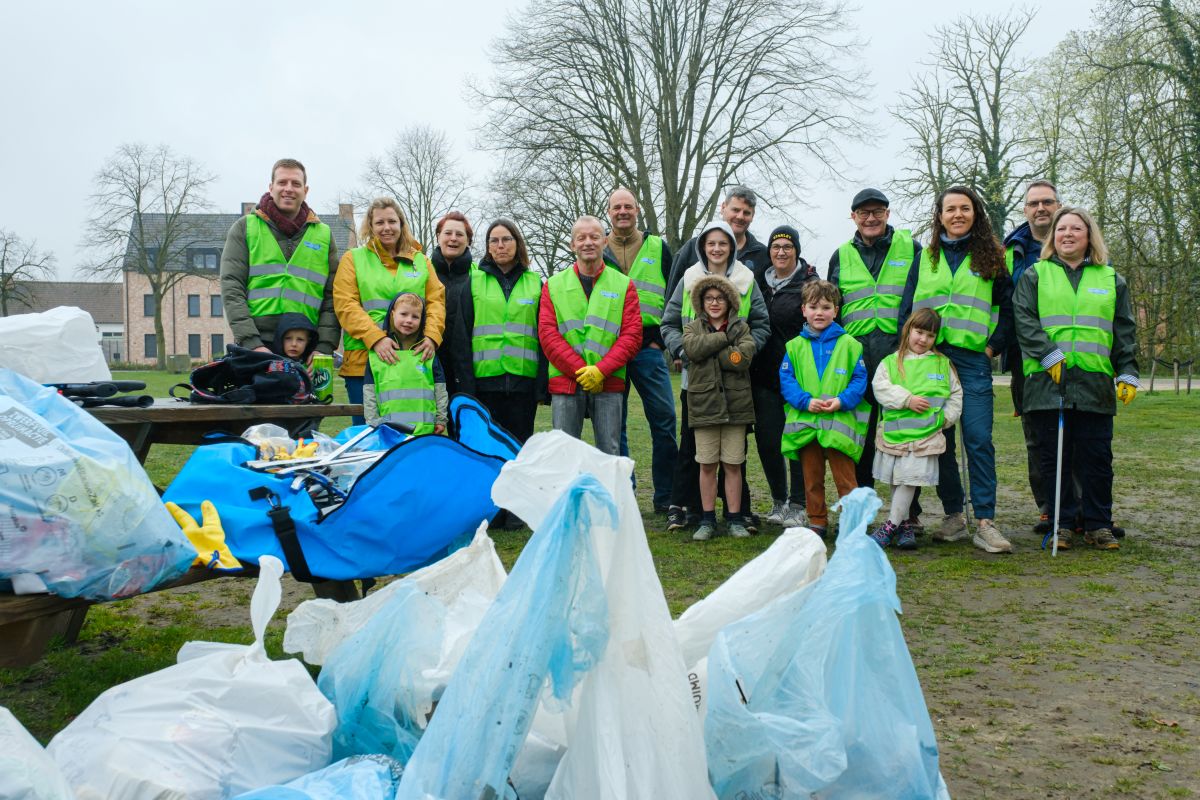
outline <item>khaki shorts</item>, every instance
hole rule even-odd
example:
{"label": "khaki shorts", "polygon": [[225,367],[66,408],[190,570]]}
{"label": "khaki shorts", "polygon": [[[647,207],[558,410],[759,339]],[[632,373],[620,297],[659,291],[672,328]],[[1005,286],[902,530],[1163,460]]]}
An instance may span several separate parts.
{"label": "khaki shorts", "polygon": [[714,464],[720,462],[731,464],[740,464],[746,461],[746,424],[725,424],[721,425],[700,427],[694,429],[696,448],[696,461],[701,464]]}

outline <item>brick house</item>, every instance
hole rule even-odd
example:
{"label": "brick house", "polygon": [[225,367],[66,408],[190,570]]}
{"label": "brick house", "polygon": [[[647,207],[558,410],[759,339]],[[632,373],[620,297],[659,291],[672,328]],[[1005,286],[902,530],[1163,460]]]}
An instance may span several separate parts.
{"label": "brick house", "polygon": [[39,313],[61,306],[79,307],[90,314],[97,329],[106,360],[110,362],[124,359],[126,351],[124,343],[123,287],[121,283],[68,282],[54,281],[24,281],[20,283],[21,301],[16,309],[10,308],[14,314]]}
{"label": "brick house", "polygon": [[[157,342],[154,326],[154,295],[147,278],[136,270],[131,244],[126,256],[123,286],[123,302],[127,361],[154,363],[160,346],[166,346],[166,355],[185,354],[197,362],[224,354],[226,344],[233,343],[232,333],[225,320],[219,277],[220,257],[228,230],[241,216],[253,212],[256,203],[242,203],[242,214],[189,214],[190,234],[194,243],[187,250],[187,265],[175,263],[166,265],[167,269],[192,272],[175,283],[163,300],[164,343]],[[319,214],[323,222],[329,225],[339,254],[357,245],[352,204],[340,204],[336,214]],[[143,225],[162,224],[163,215],[147,214],[143,216]]]}

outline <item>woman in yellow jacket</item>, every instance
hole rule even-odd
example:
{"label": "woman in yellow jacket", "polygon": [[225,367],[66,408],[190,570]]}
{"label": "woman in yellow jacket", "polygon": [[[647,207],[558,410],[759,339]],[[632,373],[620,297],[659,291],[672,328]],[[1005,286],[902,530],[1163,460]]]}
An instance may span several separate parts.
{"label": "woman in yellow jacket", "polygon": [[[445,290],[431,263],[422,252],[397,202],[391,198],[377,198],[368,206],[358,236],[365,245],[347,251],[340,260],[334,280],[334,309],[343,331],[343,362],[339,373],[345,381],[350,402],[361,403],[363,398],[363,382],[368,350],[374,350],[385,363],[395,362],[395,342],[385,333],[386,310],[396,295],[406,291],[415,293],[425,300],[425,337],[411,348],[421,354],[421,360],[429,360],[442,342],[446,318]],[[363,424],[363,417],[353,417],[354,424]]]}

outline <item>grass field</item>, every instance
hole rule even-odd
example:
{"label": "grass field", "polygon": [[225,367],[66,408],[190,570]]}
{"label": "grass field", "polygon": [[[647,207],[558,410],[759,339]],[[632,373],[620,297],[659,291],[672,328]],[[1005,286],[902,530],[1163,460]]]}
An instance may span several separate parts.
{"label": "grass field", "polygon": [[[1025,478],[1025,455],[1019,420],[1013,418],[1006,388],[997,387],[995,434],[999,478],[998,523],[1018,548],[1012,556],[990,556],[964,542],[891,553],[904,612],[901,622],[939,738],[942,770],[954,797],[1190,797],[1200,795],[1200,576],[1194,508],[1200,495],[1200,396],[1142,395],[1117,417],[1115,443],[1115,518],[1130,531],[1119,553],[1073,549],[1052,560],[1029,528],[1035,514]],[[0,699],[44,742],[106,687],[170,664],[180,644],[193,639],[248,641],[249,581],[223,580],[92,609],[78,644],[55,647],[41,663],[23,670],[0,670]],[[702,544],[665,530],[665,519],[650,513],[649,438],[635,394],[631,399],[630,440],[640,479],[638,490],[650,547],[673,614],[705,595],[773,540],[773,528],[746,540],[720,538]],[[166,486],[191,448],[155,446],[146,467],[156,485]],[[497,532],[496,546],[509,566],[530,536],[526,532]],[[770,503],[752,448],[748,468],[757,511]],[[119,375],[149,381],[156,396],[181,377],[157,373]],[[269,649],[279,658],[284,614],[280,613],[269,631]],[[309,589],[288,583],[283,610],[311,596]],[[333,432],[349,420],[325,420],[323,430]],[[939,509],[931,498],[925,521],[934,522]],[[540,409],[539,429],[549,428],[549,409]]]}

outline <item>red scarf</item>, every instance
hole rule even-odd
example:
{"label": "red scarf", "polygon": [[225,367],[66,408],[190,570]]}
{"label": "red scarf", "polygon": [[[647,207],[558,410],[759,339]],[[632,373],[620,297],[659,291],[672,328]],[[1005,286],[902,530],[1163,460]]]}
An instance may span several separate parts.
{"label": "red scarf", "polygon": [[260,199],[257,207],[265,213],[278,230],[290,239],[305,227],[311,214],[311,210],[305,201],[295,217],[288,217],[277,207],[270,193],[266,192]]}

